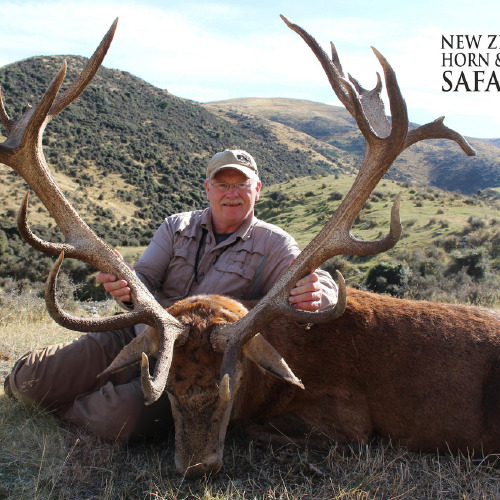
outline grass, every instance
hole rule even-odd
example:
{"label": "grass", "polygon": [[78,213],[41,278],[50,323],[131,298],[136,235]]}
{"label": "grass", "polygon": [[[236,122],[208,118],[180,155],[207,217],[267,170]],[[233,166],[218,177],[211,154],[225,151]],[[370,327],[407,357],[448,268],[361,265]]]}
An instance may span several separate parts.
{"label": "grass", "polygon": [[[88,223],[93,224],[96,216],[89,208],[90,204],[96,204],[105,209],[110,209],[118,221],[132,225],[143,222],[133,217],[135,210],[133,203],[124,201],[115,196],[117,190],[128,191],[132,190],[117,173],[107,173],[105,178],[100,174],[95,166],[89,166],[85,171],[88,175],[92,175],[98,180],[91,190],[78,185],[75,179],[60,172],[52,172],[58,185],[68,197],[80,214]],[[10,168],[0,163],[0,175],[7,180],[0,190],[0,216],[8,219],[8,213],[13,212],[17,214],[28,189],[25,181]],[[46,224],[53,221],[37,196],[31,193],[29,204],[29,219],[31,224]],[[0,134],[0,143],[2,138]]]}
{"label": "grass", "polygon": [[[389,227],[391,206],[396,195],[401,192],[402,196],[400,215],[403,226],[410,229],[404,232],[404,239],[398,243],[397,248],[403,245],[409,247],[420,246],[436,236],[444,236],[452,231],[465,226],[469,217],[491,219],[500,217],[500,205],[494,201],[483,200],[428,187],[408,187],[393,181],[383,179],[375,189],[353,228],[353,233],[357,236],[369,240],[385,235]],[[331,200],[332,192],[345,195],[353,182],[354,176],[338,174],[321,177],[306,177],[295,179],[264,189],[262,201],[257,204],[258,216],[282,227],[294,235],[300,247],[304,248],[313,237],[323,226],[331,215],[340,204],[341,200]],[[288,199],[277,203],[271,203],[274,192],[287,194]]]}
{"label": "grass", "polygon": [[[305,450],[291,445],[279,447],[253,441],[240,429],[231,430],[226,438],[225,467],[217,476],[189,482],[175,473],[173,432],[162,441],[133,443],[126,445],[104,442],[80,430],[69,427],[44,411],[25,408],[7,397],[0,387],[0,498],[75,499],[201,499],[205,500],[240,499],[419,499],[500,499],[500,454],[482,462],[463,455],[453,456],[414,452],[376,439],[358,450],[343,450],[331,443],[322,450]],[[388,230],[390,206],[397,192],[403,191],[401,214],[405,235],[392,252],[429,247],[437,238],[444,238],[467,225],[471,217],[484,220],[487,229],[495,230],[494,219],[500,220],[500,210],[495,199],[468,198],[428,188],[406,188],[394,182],[383,180],[373,194],[354,228],[354,233],[364,239],[375,239]],[[351,175],[296,179],[267,189],[258,207],[259,216],[283,227],[293,234],[302,248],[311,240],[340,202],[330,195],[334,190],[344,195],[352,181]],[[44,303],[35,290],[22,293],[3,293],[0,297],[0,375],[3,379],[23,352],[53,343],[70,341],[80,335],[54,324],[47,314]],[[142,251],[140,247],[120,248],[127,261],[133,262]],[[92,304],[68,304],[76,314],[92,314]],[[357,263],[360,269],[393,255],[389,252],[365,264]],[[112,314],[115,305],[107,303],[98,305]],[[286,194],[287,199],[275,201],[273,192]]]}
{"label": "grass", "polygon": [[[175,473],[173,454],[174,442],[172,433],[163,440],[122,445],[102,441],[80,430],[66,426],[44,411],[25,408],[6,396],[0,387],[0,498],[19,499],[190,499],[211,500],[234,499],[416,499],[500,499],[500,455],[478,463],[465,456],[441,456],[434,454],[413,452],[401,447],[375,440],[358,450],[343,450],[332,444],[321,450],[305,450],[291,445],[275,447],[251,440],[238,428],[227,435],[224,470],[216,476],[189,482]],[[0,366],[2,375],[8,373],[16,359],[27,350],[58,341],[69,341],[78,335],[53,324],[45,312],[43,301],[34,295],[3,297],[0,313]]]}
{"label": "grass", "polygon": [[[409,186],[383,178],[371,195],[355,222],[352,231],[356,237],[368,241],[383,238],[389,231],[390,211],[397,193],[402,193],[400,215],[403,231],[400,241],[389,251],[370,257],[348,257],[340,258],[346,266],[342,271],[349,284],[356,286],[364,286],[368,270],[380,262],[403,262],[413,268],[434,260],[443,273],[452,263],[456,252],[481,252],[488,261],[488,270],[495,280],[500,268],[500,255],[497,251],[498,225],[500,218],[500,201],[491,194],[494,190],[471,197],[443,191],[436,188]],[[282,227],[295,237],[300,248],[304,248],[321,229],[338,207],[353,182],[353,175],[335,175],[304,177],[299,180],[295,179],[265,189],[262,198],[257,205],[257,213],[260,218]],[[436,300],[448,302],[457,300],[436,287]],[[497,297],[492,297],[484,306],[496,307],[500,304]],[[418,296],[410,296],[407,298],[430,298]],[[443,286],[443,280],[440,276],[438,280]]]}

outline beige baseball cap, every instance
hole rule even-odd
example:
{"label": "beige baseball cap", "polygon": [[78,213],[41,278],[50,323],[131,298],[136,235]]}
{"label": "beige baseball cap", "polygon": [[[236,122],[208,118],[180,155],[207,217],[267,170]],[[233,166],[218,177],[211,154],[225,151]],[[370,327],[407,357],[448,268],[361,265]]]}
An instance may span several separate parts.
{"label": "beige baseball cap", "polygon": [[241,150],[225,150],[225,151],[217,153],[212,157],[208,164],[206,173],[207,179],[211,179],[216,173],[225,168],[233,168],[241,172],[249,178],[254,178],[258,177],[258,170],[257,165],[253,157],[245,151]]}

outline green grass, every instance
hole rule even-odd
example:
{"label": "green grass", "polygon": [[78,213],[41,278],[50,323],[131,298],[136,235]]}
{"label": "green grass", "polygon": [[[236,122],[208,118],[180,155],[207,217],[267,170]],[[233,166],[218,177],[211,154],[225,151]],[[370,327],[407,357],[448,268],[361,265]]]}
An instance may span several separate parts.
{"label": "green grass", "polygon": [[[400,213],[403,228],[411,226],[411,230],[405,232],[403,241],[397,245],[418,246],[429,243],[429,239],[445,235],[466,225],[470,216],[487,219],[500,218],[500,204],[426,187],[409,187],[390,180],[382,180],[369,199],[369,206],[362,211],[360,223],[354,225],[353,232],[356,236],[371,240],[388,230],[392,203],[397,193],[402,193]],[[329,175],[322,177],[307,177],[287,181],[264,190],[262,200],[257,206],[259,217],[282,227],[294,235],[300,247],[304,248],[340,204],[341,200],[335,201],[329,200],[330,194],[336,192],[346,195],[355,177],[348,175]],[[288,196],[289,200],[271,207],[270,198],[273,192],[281,192]],[[314,195],[305,196],[308,192]]]}
{"label": "green grass", "polygon": [[[356,237],[368,241],[384,237],[389,231],[391,206],[397,194],[402,193],[400,216],[403,228],[402,237],[394,248],[384,253],[368,257],[337,257],[330,269],[340,267],[349,284],[364,287],[368,270],[380,262],[402,262],[411,268],[408,298],[436,300],[480,304],[490,307],[498,307],[500,303],[499,286],[500,254],[497,250],[500,218],[500,203],[490,191],[471,197],[427,187],[415,187],[383,179],[375,189],[359,215],[352,231]],[[295,237],[300,247],[304,248],[320,230],[337,208],[353,183],[354,177],[350,175],[328,175],[295,179],[267,188],[257,206],[258,217],[284,228]],[[477,281],[450,275],[449,270],[456,257],[475,252],[481,254],[486,271],[485,276]],[[422,275],[422,270],[430,261],[435,269],[435,276]]]}

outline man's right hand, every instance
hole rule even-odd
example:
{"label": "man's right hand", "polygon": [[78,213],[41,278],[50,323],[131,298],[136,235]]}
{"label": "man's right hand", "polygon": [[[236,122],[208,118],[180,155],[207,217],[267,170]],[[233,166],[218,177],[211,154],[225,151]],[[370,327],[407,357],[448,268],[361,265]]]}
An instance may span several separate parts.
{"label": "man's right hand", "polygon": [[104,289],[108,292],[117,300],[124,302],[128,302],[131,300],[130,289],[127,282],[124,280],[119,280],[114,274],[99,272],[96,277],[96,281],[99,283],[103,283]]}
{"label": "man's right hand", "polygon": [[[96,283],[103,283],[105,290],[113,296],[117,300],[124,302],[131,302],[131,290],[125,280],[119,280],[114,274],[101,272],[97,274],[96,279]],[[115,249],[113,252],[125,262],[125,260],[121,254]],[[133,269],[131,265],[127,263],[131,270]]]}

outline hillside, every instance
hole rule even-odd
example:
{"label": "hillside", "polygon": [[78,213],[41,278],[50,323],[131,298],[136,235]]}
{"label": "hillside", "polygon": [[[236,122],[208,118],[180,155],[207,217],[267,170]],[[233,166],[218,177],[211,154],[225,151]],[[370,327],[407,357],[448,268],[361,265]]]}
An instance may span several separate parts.
{"label": "hillside", "polygon": [[[206,205],[203,183],[206,162],[214,152],[230,147],[246,148],[255,156],[260,167],[265,190],[258,212],[264,219],[285,226],[303,246],[333,207],[322,198],[336,194],[336,181],[326,189],[326,178],[351,180],[362,153],[363,143],[353,121],[344,109],[310,102],[285,99],[241,99],[203,105],[176,97],[125,72],[101,68],[93,82],[80,98],[47,126],[43,141],[46,156],[59,185],[92,228],[111,245],[121,248],[132,262],[166,215]],[[463,217],[456,221],[452,213],[431,223],[459,235],[470,217],[480,217],[471,207],[500,216],[496,211],[499,140],[480,141],[474,140],[473,144],[482,155],[479,159],[467,158],[455,144],[441,141],[414,146],[393,166],[386,177],[387,182],[397,181],[402,189],[426,189],[419,186],[445,184],[450,188],[474,193],[482,186],[481,196],[460,197],[454,210],[463,212]],[[21,241],[15,228],[15,215],[26,190],[25,182],[7,167],[0,165],[4,181],[0,186],[0,286],[8,287],[13,279],[24,288],[44,279],[52,262],[49,257],[41,256]],[[17,119],[26,103],[36,103],[65,58],[68,62],[67,83],[73,80],[86,61],[79,56],[33,57],[0,69],[0,83],[7,113]],[[33,228],[43,238],[57,240],[60,236],[37,197],[31,197],[29,218]],[[66,270],[75,282],[85,281],[91,272],[83,263],[66,262]],[[498,269],[497,254],[491,250],[493,238],[488,232],[485,258],[492,273]],[[364,277],[354,281],[361,285],[370,265],[368,261],[357,264],[354,272]],[[368,215],[371,227],[385,224],[385,213],[380,220]],[[422,249],[428,242],[424,240],[412,242],[412,248]],[[455,236],[450,250],[460,250]],[[291,186],[297,176],[302,178],[297,188]],[[496,224],[489,220],[485,225],[496,231]],[[451,258],[440,254],[441,259],[449,264]],[[444,201],[445,194],[431,195]],[[299,210],[302,205],[307,206],[306,212]]]}
{"label": "hillside", "polygon": [[[91,203],[110,209],[107,217],[136,225],[156,227],[163,217],[171,213],[202,206],[204,202],[203,184],[205,163],[217,151],[238,147],[251,151],[260,165],[263,182],[271,184],[296,176],[337,171],[344,166],[342,157],[335,163],[323,158],[319,159],[298,148],[292,150],[257,120],[249,118],[239,123],[217,116],[197,103],[179,98],[125,72],[101,68],[94,80],[81,97],[49,124],[44,135],[45,154],[58,179],[90,218],[98,217],[100,210]],[[7,112],[16,119],[28,103],[36,104],[65,58],[69,64],[66,82],[72,82],[87,60],[79,56],[34,57],[0,68],[0,83]],[[12,196],[12,185],[4,185],[0,191],[0,217],[5,217],[8,211],[18,206],[22,191]],[[78,201],[83,198],[90,201],[88,207]]]}
{"label": "hillside", "polygon": [[[386,176],[390,179],[407,182],[418,185],[430,185],[451,191],[457,190],[469,195],[483,189],[500,186],[500,140],[491,140],[469,139],[470,144],[478,151],[478,156],[473,158],[465,156],[459,147],[452,142],[439,140],[422,142],[406,150],[394,164]],[[355,159],[357,164],[361,161],[364,150],[364,142],[353,119],[344,108],[303,100],[275,98],[242,98],[206,103],[207,109],[218,112],[220,116],[256,116],[269,123],[280,124],[307,135],[323,143],[322,147],[333,147],[340,155],[346,154]]]}
{"label": "hillside", "polygon": [[[500,198],[496,190],[471,197],[430,187],[407,187],[405,183],[383,179],[375,189],[356,220],[352,232],[358,238],[368,241],[381,238],[389,232],[390,210],[397,193],[402,195],[400,213],[403,230],[402,237],[393,249],[378,255],[367,257],[336,256],[322,266],[333,274],[336,269],[341,270],[349,285],[409,298],[471,303],[495,307],[500,306]],[[353,175],[326,175],[287,181],[269,188],[257,205],[258,216],[284,228],[296,238],[300,247],[304,248],[320,230],[337,208],[353,182]]]}

